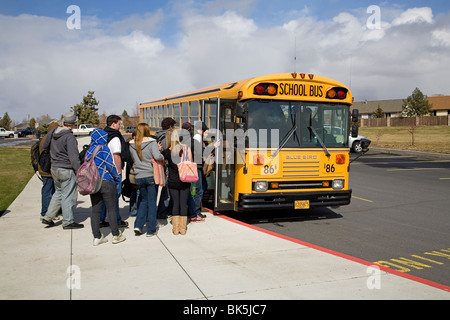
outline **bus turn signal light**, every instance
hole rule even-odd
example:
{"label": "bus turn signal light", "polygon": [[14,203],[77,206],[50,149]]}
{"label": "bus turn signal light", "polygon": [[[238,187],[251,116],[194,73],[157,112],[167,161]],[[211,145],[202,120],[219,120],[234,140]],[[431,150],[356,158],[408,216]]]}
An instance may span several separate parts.
{"label": "bus turn signal light", "polygon": [[257,154],[253,156],[253,164],[258,165],[263,165],[265,160],[264,159],[264,155],[260,154]]}
{"label": "bus turn signal light", "polygon": [[346,155],[344,154],[337,154],[336,157],[336,164],[345,164],[346,160]]}

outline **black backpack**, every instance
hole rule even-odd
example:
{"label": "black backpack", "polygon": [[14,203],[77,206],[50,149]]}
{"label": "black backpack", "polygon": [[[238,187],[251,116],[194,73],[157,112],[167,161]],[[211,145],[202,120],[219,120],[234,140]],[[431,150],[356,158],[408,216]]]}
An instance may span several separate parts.
{"label": "black backpack", "polygon": [[46,149],[44,149],[40,154],[38,160],[39,165],[42,171],[46,173],[51,174],[51,163],[50,148]]}
{"label": "black backpack", "polygon": [[44,172],[50,174],[51,164],[51,159],[50,155],[49,148],[42,151],[42,153],[39,153],[39,149],[40,141],[42,140],[39,140],[33,144],[30,151],[31,153],[31,164],[35,172],[36,172],[40,169]]}
{"label": "black backpack", "polygon": [[31,164],[34,170],[34,172],[37,172],[38,170],[39,152],[39,148],[40,140],[36,142],[31,146]]}
{"label": "black backpack", "polygon": [[85,159],[85,157],[86,153],[90,146],[90,145],[85,144],[82,149],[79,154],[80,164],[80,165],[84,163]]}

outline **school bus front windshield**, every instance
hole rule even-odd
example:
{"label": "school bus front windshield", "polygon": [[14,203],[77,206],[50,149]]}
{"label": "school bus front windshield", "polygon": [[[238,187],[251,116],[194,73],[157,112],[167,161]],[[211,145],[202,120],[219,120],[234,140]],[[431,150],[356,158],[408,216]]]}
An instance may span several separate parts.
{"label": "school bus front windshield", "polygon": [[340,104],[318,103],[291,101],[275,101],[253,100],[248,103],[248,129],[253,129],[261,135],[262,130],[267,130],[267,139],[258,138],[258,147],[279,148],[318,148],[323,147],[322,142],[326,148],[348,148],[349,116],[348,105]]}

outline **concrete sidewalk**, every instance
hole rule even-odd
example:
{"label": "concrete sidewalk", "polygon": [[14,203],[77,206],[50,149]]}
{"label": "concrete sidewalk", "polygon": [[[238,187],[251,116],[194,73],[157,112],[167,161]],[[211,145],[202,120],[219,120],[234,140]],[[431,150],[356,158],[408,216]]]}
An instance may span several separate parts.
{"label": "concrete sidewalk", "polygon": [[[157,238],[135,237],[132,230],[134,217],[127,218],[131,228],[123,230],[127,241],[116,245],[111,244],[112,236],[108,228],[102,228],[103,232],[108,234],[109,242],[93,248],[89,216],[90,212],[90,197],[79,196],[75,213],[76,221],[84,223],[85,228],[77,230],[63,230],[61,226],[46,228],[39,220],[40,194],[41,182],[35,175],[0,220],[0,237],[2,262],[0,266],[0,299],[141,299],[202,300],[211,299],[233,300],[312,299],[450,299],[450,292],[382,271],[376,280],[366,265],[268,234],[209,213],[206,222],[189,224],[187,235],[172,236],[170,223],[160,228]],[[123,218],[128,216],[126,203],[121,203]],[[368,284],[380,284],[380,289],[369,289]]]}

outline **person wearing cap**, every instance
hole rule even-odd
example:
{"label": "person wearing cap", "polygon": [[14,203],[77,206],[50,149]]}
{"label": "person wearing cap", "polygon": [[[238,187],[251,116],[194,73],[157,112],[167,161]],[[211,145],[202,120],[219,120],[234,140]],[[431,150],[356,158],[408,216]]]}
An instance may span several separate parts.
{"label": "person wearing cap", "polygon": [[72,132],[76,122],[76,115],[71,111],[63,115],[63,126],[51,130],[48,134],[49,137],[44,142],[41,148],[46,149],[50,148],[51,166],[51,173],[54,180],[55,190],[51,200],[46,215],[42,218],[42,223],[48,226],[54,226],[53,220],[61,208],[63,217],[62,224],[64,229],[73,229],[84,228],[83,224],[75,223],[74,218],[73,207],[76,203],[77,198],[76,179],[76,173],[80,166],[78,143]]}

